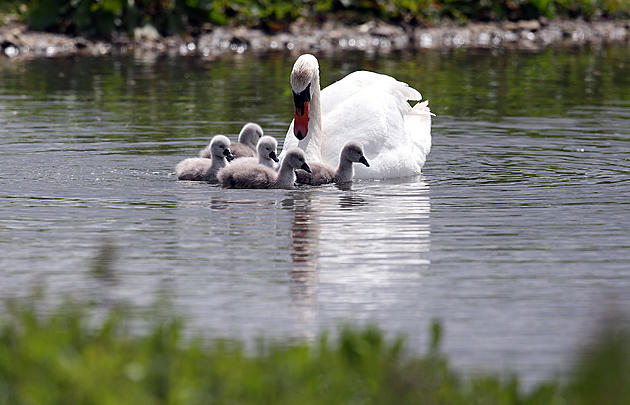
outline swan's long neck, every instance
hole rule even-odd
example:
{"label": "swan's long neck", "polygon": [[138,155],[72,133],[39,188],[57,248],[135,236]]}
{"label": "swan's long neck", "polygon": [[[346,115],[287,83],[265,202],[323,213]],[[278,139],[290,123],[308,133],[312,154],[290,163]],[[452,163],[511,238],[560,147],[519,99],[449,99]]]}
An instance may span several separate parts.
{"label": "swan's long neck", "polygon": [[353,166],[353,162],[342,155],[340,158],[339,164],[336,170],[335,177],[336,175],[336,181],[341,182],[348,182],[352,180],[354,173]]}
{"label": "swan's long neck", "polygon": [[258,154],[258,163],[264,166],[271,167],[273,167],[272,161],[273,160],[269,158],[265,156],[264,157],[264,153],[260,152]]}
{"label": "swan's long neck", "polygon": [[277,188],[293,188],[295,181],[295,176],[294,169],[290,167],[288,163],[285,158],[282,163],[282,164],[278,173],[278,177],[276,179],[275,184]]}
{"label": "swan's long neck", "polygon": [[216,155],[212,157],[211,161],[211,165],[210,169],[212,173],[216,173],[221,169],[227,166],[227,162],[226,158],[222,155]]}
{"label": "swan's long neck", "polygon": [[322,162],[322,150],[321,150],[324,140],[324,135],[322,129],[322,122],[319,72],[318,68],[313,75],[311,83],[313,91],[310,104],[308,131],[307,137],[298,142],[298,147],[305,152],[307,162]]}

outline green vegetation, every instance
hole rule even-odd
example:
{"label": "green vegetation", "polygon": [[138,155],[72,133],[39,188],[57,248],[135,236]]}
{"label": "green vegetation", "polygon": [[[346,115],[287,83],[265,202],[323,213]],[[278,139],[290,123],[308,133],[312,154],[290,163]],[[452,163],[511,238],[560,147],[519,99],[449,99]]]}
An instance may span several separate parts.
{"label": "green vegetation", "polygon": [[295,0],[72,0],[5,0],[0,7],[0,13],[15,13],[28,23],[31,28],[75,34],[110,35],[115,32],[132,32],[134,28],[150,23],[164,35],[187,31],[194,34],[205,24],[219,25],[240,24],[264,28],[268,30],[278,30],[301,17],[311,19],[317,22],[331,18],[353,23],[357,23],[376,18],[392,23],[430,25],[444,19],[454,19],[458,21],[476,20],[527,19],[542,17],[582,17],[588,19],[602,17],[628,17],[630,13],[630,0],[624,0],[311,0],[307,1]]}
{"label": "green vegetation", "polygon": [[[41,294],[36,292],[33,299],[5,302],[0,322],[0,405],[60,404],[121,405],[167,404],[171,405],[220,404],[323,404],[530,405],[626,405],[630,396],[630,333],[618,323],[609,322],[595,339],[581,351],[566,378],[541,383],[527,392],[521,391],[517,376],[503,377],[490,375],[462,378],[455,372],[439,349],[443,332],[439,323],[433,323],[428,351],[424,356],[409,354],[403,338],[388,338],[375,327],[341,329],[335,339],[323,334],[313,342],[273,342],[260,339],[254,349],[247,350],[242,343],[234,340],[186,336],[184,322],[160,306],[146,312],[147,316],[131,315],[125,305],[112,303],[103,296],[92,302],[69,302],[44,312]],[[116,247],[106,239],[85,274],[107,285],[116,282],[115,260]],[[106,303],[110,309],[104,313],[99,302]]]}
{"label": "green vegetation", "polygon": [[263,404],[379,403],[388,404],[586,404],[601,405],[627,404],[630,397],[630,336],[624,332],[606,330],[593,345],[586,347],[564,382],[546,382],[525,393],[521,391],[516,377],[504,378],[489,376],[460,379],[438,349],[441,331],[439,325],[434,324],[432,343],[428,354],[420,357],[408,354],[403,339],[387,339],[377,328],[343,329],[335,340],[323,335],[315,342],[282,344],[260,341],[256,349],[248,351],[238,342],[227,340],[210,341],[199,338],[183,338],[183,323],[176,319],[137,322],[118,308],[102,318],[89,315],[84,305],[64,305],[47,315],[38,314],[33,306],[8,304],[9,310],[0,323],[0,404],[199,404],[216,403]]}

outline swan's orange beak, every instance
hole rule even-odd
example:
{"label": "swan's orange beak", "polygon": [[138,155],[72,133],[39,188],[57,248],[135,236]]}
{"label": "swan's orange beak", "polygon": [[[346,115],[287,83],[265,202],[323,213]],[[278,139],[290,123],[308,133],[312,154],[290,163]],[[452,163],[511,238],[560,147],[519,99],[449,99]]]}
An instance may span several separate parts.
{"label": "swan's orange beak", "polygon": [[310,86],[311,88],[310,82],[304,90],[298,93],[293,92],[294,104],[294,134],[299,141],[303,139],[308,135],[309,108],[311,99]]}
{"label": "swan's orange beak", "polygon": [[302,109],[295,108],[294,123],[294,133],[297,139],[300,140],[304,139],[308,133],[309,111],[309,102],[304,102]]}

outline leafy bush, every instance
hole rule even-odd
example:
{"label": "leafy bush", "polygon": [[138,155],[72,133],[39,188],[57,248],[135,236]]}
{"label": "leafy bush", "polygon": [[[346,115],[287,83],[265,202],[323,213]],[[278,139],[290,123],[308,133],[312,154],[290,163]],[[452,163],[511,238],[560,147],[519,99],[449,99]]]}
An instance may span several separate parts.
{"label": "leafy bush", "polygon": [[352,23],[359,23],[376,18],[392,23],[403,23],[429,25],[443,19],[454,19],[460,21],[474,20],[523,19],[559,16],[593,18],[598,16],[611,17],[630,17],[630,0],[309,0],[305,1],[291,0],[36,0],[9,0],[0,10],[4,12],[21,12],[32,29],[49,30],[72,34],[109,35],[115,32],[132,32],[134,28],[150,23],[163,34],[171,34],[186,30],[196,32],[205,23],[216,25],[241,24],[275,30],[280,29],[301,16],[319,21],[329,18],[335,18]]}
{"label": "leafy bush", "polygon": [[39,315],[33,306],[9,305],[9,311],[0,322],[0,404],[204,404],[208,403],[273,404],[369,403],[424,404],[576,404],[580,405],[625,404],[630,396],[630,338],[627,333],[609,329],[580,355],[564,384],[553,381],[543,383],[527,393],[520,392],[517,377],[505,378],[490,376],[460,379],[439,351],[441,329],[437,323],[433,326],[431,347],[425,356],[413,356],[406,351],[403,338],[388,339],[377,329],[370,327],[363,329],[343,328],[335,340],[323,334],[313,343],[272,343],[260,340],[256,350],[248,352],[238,341],[184,338],[183,323],[175,317],[166,321],[133,319],[120,309],[114,310],[100,321],[85,310],[86,306],[76,303],[62,306],[48,315]]}

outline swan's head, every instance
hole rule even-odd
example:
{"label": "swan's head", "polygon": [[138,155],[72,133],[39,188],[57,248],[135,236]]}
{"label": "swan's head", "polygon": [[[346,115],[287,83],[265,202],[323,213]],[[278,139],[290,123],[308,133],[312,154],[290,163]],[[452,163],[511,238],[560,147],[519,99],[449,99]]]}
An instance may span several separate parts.
{"label": "swan's head", "polygon": [[276,162],[280,162],[276,154],[277,146],[277,142],[274,137],[268,136],[263,136],[258,142],[257,146],[257,150],[258,156],[262,156],[266,159],[271,159]]}
{"label": "swan's head", "polygon": [[294,64],[291,74],[290,79],[294,102],[294,135],[300,140],[304,139],[308,134],[309,110],[311,100],[313,93],[313,87],[312,83],[315,78],[319,77],[319,67],[317,59],[312,54],[304,54],[299,57]]}
{"label": "swan's head", "polygon": [[213,138],[210,144],[210,148],[213,159],[215,157],[219,159],[227,158],[229,162],[234,159],[234,158],[229,147],[230,145],[230,140],[225,136],[221,135],[217,135],[213,137]]}
{"label": "swan's head", "polygon": [[346,159],[352,162],[358,162],[363,164],[368,167],[370,166],[367,160],[364,155],[364,152],[362,146],[359,142],[351,141],[345,144],[343,148],[341,153],[341,157]]}
{"label": "swan's head", "polygon": [[310,168],[306,162],[306,157],[304,153],[301,149],[297,148],[292,148],[287,151],[287,153],[283,161],[283,165],[290,165],[288,166],[295,170],[300,169],[307,171],[308,173],[312,173]]}
{"label": "swan's head", "polygon": [[249,146],[253,149],[255,149],[258,142],[264,135],[262,128],[258,124],[254,123],[246,123],[241,130],[238,137],[238,141]]}

